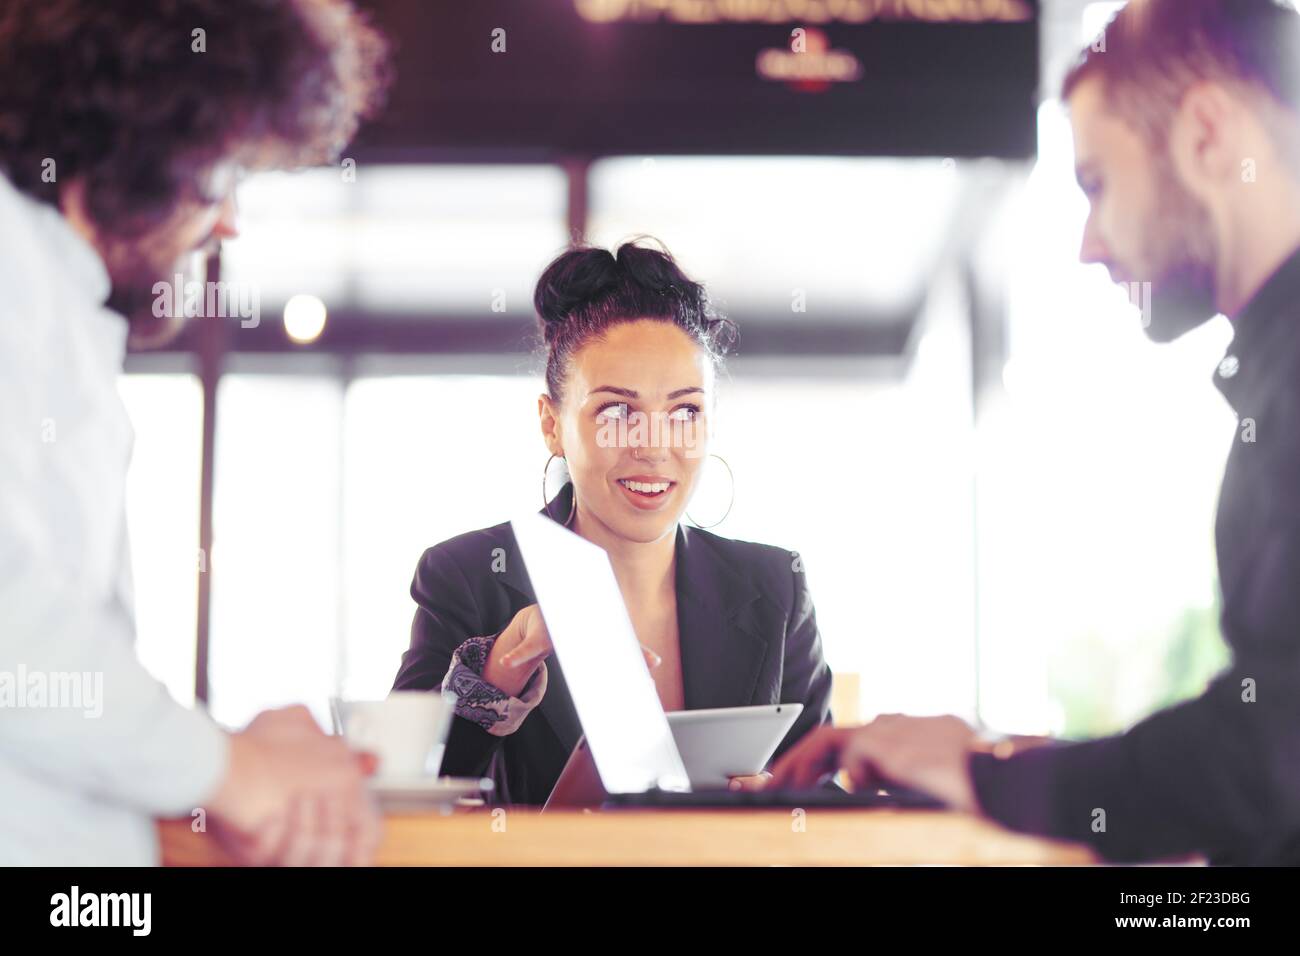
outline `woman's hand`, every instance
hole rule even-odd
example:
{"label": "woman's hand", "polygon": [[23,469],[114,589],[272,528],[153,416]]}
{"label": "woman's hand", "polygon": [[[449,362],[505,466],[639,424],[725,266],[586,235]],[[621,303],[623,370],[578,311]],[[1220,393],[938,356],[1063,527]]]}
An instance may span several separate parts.
{"label": "woman's hand", "polygon": [[510,695],[517,698],[543,660],[553,652],[553,647],[538,605],[534,604],[521,609],[497,638],[484,668],[483,679]]}
{"label": "woman's hand", "polygon": [[[518,696],[542,662],[553,653],[554,648],[538,605],[532,604],[520,610],[495,642],[483,673],[484,680],[512,696]],[[659,666],[661,659],[655,652],[643,646],[642,651],[648,667],[652,670]]]}

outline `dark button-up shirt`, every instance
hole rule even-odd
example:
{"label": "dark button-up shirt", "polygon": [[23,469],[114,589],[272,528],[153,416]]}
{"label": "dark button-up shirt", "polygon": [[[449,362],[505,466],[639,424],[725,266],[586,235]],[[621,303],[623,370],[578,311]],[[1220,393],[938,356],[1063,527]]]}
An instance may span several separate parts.
{"label": "dark button-up shirt", "polygon": [[1027,750],[1002,760],[991,754],[973,754],[970,767],[978,799],[987,814],[1014,829],[1086,842],[1111,860],[1143,860],[1201,852],[1217,863],[1300,863],[1300,249],[1271,276],[1235,321],[1235,338],[1214,379],[1239,418],[1223,481],[1216,524],[1217,555],[1223,602],[1221,629],[1232,652],[1232,663],[1199,697],[1154,714],[1119,736]]}

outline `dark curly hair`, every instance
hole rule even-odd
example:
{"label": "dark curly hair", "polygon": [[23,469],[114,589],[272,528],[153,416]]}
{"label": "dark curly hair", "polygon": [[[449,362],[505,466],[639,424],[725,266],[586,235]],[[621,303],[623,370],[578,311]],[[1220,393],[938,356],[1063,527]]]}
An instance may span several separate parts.
{"label": "dark curly hair", "polygon": [[53,158],[58,181],[84,177],[89,212],[99,226],[121,236],[136,236],[167,215],[209,167],[239,149],[255,168],[288,168],[331,161],[354,134],[359,123],[378,106],[388,81],[386,42],[346,0],[4,0],[0,5],[0,166],[17,188],[37,199],[57,205],[59,184],[42,182],[43,161]]}
{"label": "dark curly hair", "polygon": [[564,252],[547,267],[536,284],[534,302],[546,356],[545,375],[550,398],[559,403],[572,356],[587,342],[602,335],[612,325],[641,318],[671,322],[695,339],[718,368],[738,337],[734,322],[715,313],[703,286],[685,276],[667,249],[648,248],[637,240],[622,244],[615,253],[599,247],[580,247]]}

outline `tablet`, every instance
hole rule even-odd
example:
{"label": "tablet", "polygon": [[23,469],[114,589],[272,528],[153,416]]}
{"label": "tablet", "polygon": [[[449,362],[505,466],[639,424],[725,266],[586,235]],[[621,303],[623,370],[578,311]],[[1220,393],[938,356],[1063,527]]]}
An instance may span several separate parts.
{"label": "tablet", "polygon": [[794,703],[670,712],[666,715],[693,790],[727,788],[730,777],[757,774],[761,772],[802,711],[803,704]]}
{"label": "tablet", "polygon": [[[666,715],[693,789],[715,789],[727,787],[731,776],[758,774],[762,770],[803,709],[802,703],[670,712]],[[603,787],[584,735],[573,749],[543,809],[597,808],[607,801],[608,795]]]}

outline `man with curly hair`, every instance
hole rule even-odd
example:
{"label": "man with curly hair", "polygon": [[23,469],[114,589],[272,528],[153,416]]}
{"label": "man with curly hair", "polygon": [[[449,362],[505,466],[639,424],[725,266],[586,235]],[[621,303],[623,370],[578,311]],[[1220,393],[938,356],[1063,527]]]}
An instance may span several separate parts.
{"label": "man with curly hair", "polygon": [[182,263],[236,234],[234,186],[244,170],[293,167],[331,161],[377,104],[384,85],[385,43],[346,0],[6,0],[0,10],[0,766],[0,864],[147,864],[157,862],[156,815],[208,817],[238,857],[253,862],[360,864],[372,859],[380,824],[364,787],[365,766],[337,739],[325,736],[303,707],[262,713],[242,732],[227,734],[202,713],[178,705],[136,658],[123,492],[133,433],[116,390],[128,339],[151,341],[167,332],[151,309],[154,284],[185,270]]}

